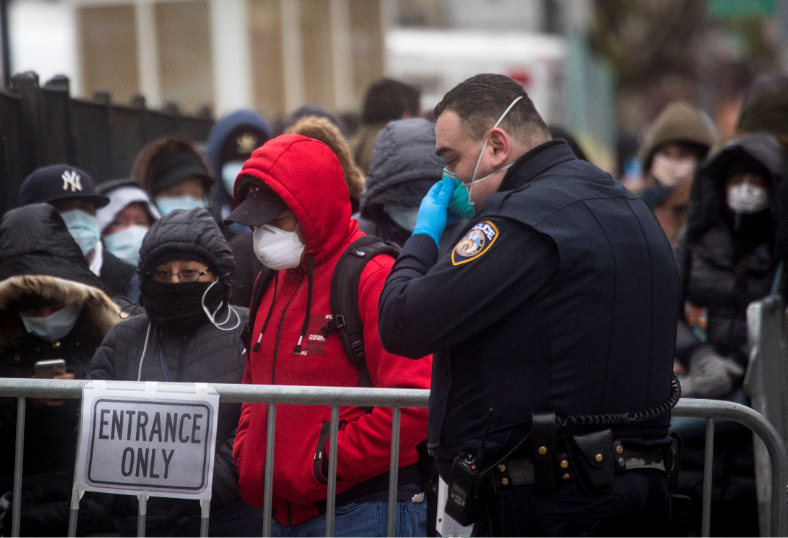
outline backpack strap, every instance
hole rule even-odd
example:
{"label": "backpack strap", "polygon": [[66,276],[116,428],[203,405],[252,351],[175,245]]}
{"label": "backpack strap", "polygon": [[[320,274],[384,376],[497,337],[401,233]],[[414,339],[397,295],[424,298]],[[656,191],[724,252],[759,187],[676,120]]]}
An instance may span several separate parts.
{"label": "backpack strap", "polygon": [[252,341],[257,312],[267,288],[275,276],[277,271],[264,266],[258,275],[254,285],[249,313],[247,322],[241,332],[241,339],[244,344],[248,362],[252,349]]}
{"label": "backpack strap", "polygon": [[372,386],[366,363],[363,334],[363,326],[358,305],[358,291],[361,274],[369,260],[381,254],[388,254],[396,259],[400,250],[398,246],[383,241],[373,236],[365,235],[351,244],[341,256],[333,273],[330,290],[330,305],[332,317],[321,330],[325,339],[333,332],[337,331],[344,350],[350,362],[358,368],[361,386],[366,387]]}

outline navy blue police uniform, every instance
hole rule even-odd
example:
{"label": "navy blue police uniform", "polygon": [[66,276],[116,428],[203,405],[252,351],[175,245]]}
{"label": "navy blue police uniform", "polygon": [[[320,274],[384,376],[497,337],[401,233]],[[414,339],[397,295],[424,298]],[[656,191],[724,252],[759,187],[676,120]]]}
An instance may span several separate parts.
{"label": "navy blue police uniform", "polygon": [[[459,454],[477,454],[481,446],[487,463],[514,449],[512,457],[533,452],[529,444],[516,445],[532,431],[532,413],[555,413],[557,417],[643,412],[661,406],[669,399],[679,296],[678,277],[669,243],[654,217],[642,202],[608,174],[577,157],[563,140],[553,140],[528,151],[510,168],[496,193],[488,197],[452,251],[440,256],[434,240],[422,233],[408,239],[386,282],[380,301],[380,337],[388,351],[415,358],[434,352],[432,390],[429,405],[429,443],[442,478],[448,482],[452,463]],[[495,480],[496,490],[476,531],[503,535],[601,533],[658,533],[668,523],[669,497],[665,472],[651,468],[616,473],[612,486],[599,495],[582,488],[561,454],[557,454],[555,489],[543,490],[532,480]],[[646,449],[668,443],[669,412],[634,423],[612,427],[616,450]],[[562,451],[562,438],[574,432],[559,425],[556,450]],[[611,514],[621,527],[609,527]]]}

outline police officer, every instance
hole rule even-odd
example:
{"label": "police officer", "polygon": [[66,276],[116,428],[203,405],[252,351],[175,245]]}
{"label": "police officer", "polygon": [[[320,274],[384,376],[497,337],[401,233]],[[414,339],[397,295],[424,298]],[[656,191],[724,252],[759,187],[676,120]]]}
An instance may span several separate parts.
{"label": "police officer", "polygon": [[[389,352],[416,358],[434,352],[433,382],[429,408],[429,440],[441,477],[451,485],[447,514],[476,523],[475,534],[512,536],[601,534],[664,535],[670,511],[667,471],[673,466],[667,431],[677,391],[671,380],[679,288],[670,245],[648,208],[608,174],[575,156],[564,140],[554,140],[521,85],[503,76],[486,74],[470,78],[447,93],[436,109],[436,153],[447,161],[443,180],[432,187],[420,206],[416,227],[388,277],[380,301],[379,329],[382,343]],[[451,252],[439,257],[438,245],[445,225],[461,216],[471,217],[463,236]]]}

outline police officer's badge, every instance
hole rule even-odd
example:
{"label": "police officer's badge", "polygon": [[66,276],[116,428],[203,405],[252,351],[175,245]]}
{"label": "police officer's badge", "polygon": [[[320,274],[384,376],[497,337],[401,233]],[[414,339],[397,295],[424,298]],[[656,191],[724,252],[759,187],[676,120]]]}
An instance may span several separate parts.
{"label": "police officer's badge", "polygon": [[489,221],[482,221],[473,226],[469,232],[459,241],[452,252],[451,256],[453,265],[459,265],[473,260],[484,254],[496,240],[498,235],[498,231],[495,225]]}

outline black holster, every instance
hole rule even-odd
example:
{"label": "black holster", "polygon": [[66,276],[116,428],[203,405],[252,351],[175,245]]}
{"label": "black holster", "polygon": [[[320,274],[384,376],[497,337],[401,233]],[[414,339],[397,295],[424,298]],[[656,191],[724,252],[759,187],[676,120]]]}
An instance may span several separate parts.
{"label": "black holster", "polygon": [[605,430],[579,435],[572,435],[567,440],[567,450],[570,464],[575,473],[575,477],[582,490],[587,494],[592,495],[605,493],[611,489],[615,472],[613,445],[613,437],[611,428]]}

